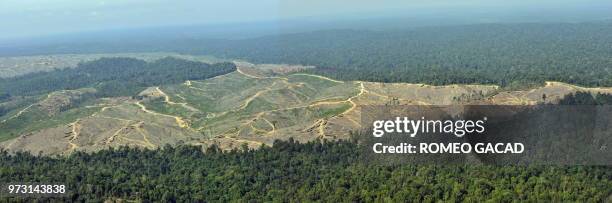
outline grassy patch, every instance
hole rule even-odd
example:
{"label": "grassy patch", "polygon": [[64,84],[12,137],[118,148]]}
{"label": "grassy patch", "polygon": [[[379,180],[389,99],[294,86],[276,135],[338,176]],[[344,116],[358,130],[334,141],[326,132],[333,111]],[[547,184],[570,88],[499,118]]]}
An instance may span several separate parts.
{"label": "grassy patch", "polygon": [[289,82],[294,83],[304,83],[314,88],[315,89],[322,89],[327,88],[341,84],[336,82],[320,78],[315,76],[298,74],[293,74],[288,76]]}
{"label": "grassy patch", "polygon": [[340,104],[342,105],[335,106],[328,108],[323,108],[316,111],[314,111],[318,113],[318,117],[323,118],[327,118],[338,115],[342,113],[351,108],[351,105],[349,104]]}
{"label": "grassy patch", "polygon": [[25,112],[18,117],[8,120],[4,123],[0,124],[0,142],[14,138],[22,134],[39,130],[67,124],[75,121],[76,119],[88,116],[100,110],[102,107],[86,108],[78,108],[65,111],[55,116],[51,117],[44,112],[34,107]]}
{"label": "grassy patch", "polygon": [[145,105],[147,109],[163,114],[172,115],[183,117],[190,117],[193,113],[193,112],[179,105],[174,105],[163,102],[165,101],[159,100],[155,100],[144,103],[142,104]]}

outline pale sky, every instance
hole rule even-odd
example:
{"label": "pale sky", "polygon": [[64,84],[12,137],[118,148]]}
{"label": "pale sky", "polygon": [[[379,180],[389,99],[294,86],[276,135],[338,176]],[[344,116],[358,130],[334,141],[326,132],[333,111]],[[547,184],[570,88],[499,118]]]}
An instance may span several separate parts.
{"label": "pale sky", "polygon": [[596,7],[606,0],[517,0],[513,1],[507,0],[219,0],[215,1],[211,0],[0,0],[0,39],[5,38],[32,36],[37,36],[49,34],[98,30],[172,25],[217,24],[235,22],[275,21],[305,17],[323,18],[332,18],[363,13],[383,16],[387,13],[398,13],[441,8],[472,9],[478,9],[482,7],[499,7],[550,6],[587,5]]}

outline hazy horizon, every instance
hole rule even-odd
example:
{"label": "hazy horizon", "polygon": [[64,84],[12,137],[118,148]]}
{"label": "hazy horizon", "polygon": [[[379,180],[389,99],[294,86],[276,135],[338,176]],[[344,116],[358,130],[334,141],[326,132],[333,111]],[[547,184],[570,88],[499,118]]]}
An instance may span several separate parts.
{"label": "hazy horizon", "polygon": [[[612,19],[612,2],[600,0],[580,1],[576,0],[554,1],[517,1],[513,2],[476,0],[457,1],[447,0],[429,1],[411,0],[407,1],[395,0],[387,0],[374,2],[362,0],[310,1],[286,0],[241,1],[224,2],[187,0],[178,2],[159,0],[128,0],[124,1],[110,0],[85,1],[69,0],[57,0],[50,2],[41,2],[34,0],[9,0],[0,2],[0,18],[13,20],[0,21],[3,31],[0,35],[0,41],[74,33],[162,27],[167,26],[188,26],[201,25],[215,33],[212,37],[230,35],[221,31],[230,30],[240,33],[240,28],[232,27],[237,25],[251,31],[257,28],[264,34],[276,29],[289,29],[316,25],[324,28],[335,22],[345,22],[376,19],[396,18],[417,21],[423,19],[433,19],[442,24],[463,23],[469,22],[476,23],[502,22],[575,21]],[[357,23],[349,23],[344,26],[349,28]]]}

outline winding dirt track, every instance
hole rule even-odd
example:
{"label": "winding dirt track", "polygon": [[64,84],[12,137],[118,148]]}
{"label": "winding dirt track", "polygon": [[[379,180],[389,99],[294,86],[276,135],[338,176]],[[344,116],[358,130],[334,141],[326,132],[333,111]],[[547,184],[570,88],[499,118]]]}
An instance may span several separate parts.
{"label": "winding dirt track", "polygon": [[189,127],[187,124],[181,117],[164,114],[163,114],[148,110],[145,106],[141,104],[141,101],[134,102],[134,104],[138,106],[139,106],[142,111],[155,115],[169,117],[174,118],[178,126],[182,128],[187,128]]}
{"label": "winding dirt track", "polygon": [[172,105],[179,105],[183,107],[192,111],[199,111],[199,110],[191,106],[190,106],[186,103],[180,103],[172,102],[167,94],[160,89],[159,87],[155,87],[156,91],[158,91],[164,98],[164,102],[165,102]]}
{"label": "winding dirt track", "polygon": [[[313,102],[307,105],[286,108],[260,112],[254,119],[244,124],[242,126],[246,124],[251,126],[251,128],[254,128],[251,123],[256,119],[260,119],[263,113],[267,113],[274,112],[296,109],[306,108],[323,105],[330,105],[346,103],[350,103],[351,107],[340,114],[331,117],[326,119],[318,119],[310,128],[316,127],[320,138],[325,136],[325,128],[327,124],[328,119],[344,115],[354,110],[358,106],[353,100],[358,97],[362,96],[364,93],[368,92],[364,86],[363,82],[357,82],[359,85],[359,93],[348,98],[349,99],[338,101],[325,101],[326,99]],[[267,92],[272,91],[271,87],[272,87],[276,84],[274,83],[263,90],[257,92],[246,100],[239,110],[244,109],[256,98]],[[256,76],[246,73],[240,69],[242,67],[237,67],[237,72],[247,77],[257,79],[281,79],[287,83],[288,78],[282,77],[266,77]],[[333,82],[342,84],[346,82],[340,81],[329,78],[323,76],[308,74],[301,73],[297,73],[292,75],[298,75],[314,77]],[[266,119],[262,118],[271,125],[273,129],[266,134],[272,134],[276,129],[274,125]],[[359,123],[352,119],[348,118],[348,120],[357,124],[360,125]],[[259,128],[254,130],[260,130]]]}
{"label": "winding dirt track", "polygon": [[[216,112],[214,117],[246,109],[250,106],[254,105],[258,98],[265,98],[272,97],[270,92],[277,90],[288,90],[289,94],[294,97],[301,93],[304,97],[299,96],[299,102],[293,103],[281,107],[262,110],[246,115],[246,120],[238,120],[230,129],[224,132],[214,134],[217,138],[234,143],[246,143],[250,145],[259,145],[266,141],[259,140],[271,139],[270,137],[252,138],[245,136],[245,132],[268,136],[278,136],[288,128],[278,127],[273,113],[313,107],[340,105],[347,109],[326,118],[318,118],[309,119],[307,123],[300,123],[300,130],[308,130],[307,134],[323,138],[334,134],[337,125],[360,126],[357,115],[358,106],[370,102],[367,98],[376,102],[382,101],[395,100],[402,96],[399,100],[426,105],[432,100],[418,100],[428,95],[415,91],[414,95],[406,96],[397,93],[397,91],[404,91],[403,86],[396,86],[391,93],[384,90],[384,86],[378,86],[374,83],[359,81],[339,81],[322,76],[299,73],[291,74],[313,77],[323,80],[345,85],[336,87],[342,88],[342,96],[338,96],[334,93],[329,96],[318,95],[313,100],[312,95],[299,91],[306,87],[310,91],[319,91],[313,86],[289,80],[289,77],[267,76],[263,73],[253,71],[247,68],[237,67],[235,74],[241,74],[238,78],[244,80],[248,78],[261,80],[266,79],[265,83],[259,83],[256,91],[246,91],[241,96],[241,101],[223,112]],[[197,132],[206,128],[193,129],[183,117],[175,115],[160,113],[146,107],[143,101],[138,101],[127,99],[118,104],[112,103],[99,104],[95,106],[86,106],[86,108],[101,107],[98,111],[89,116],[92,117],[121,120],[108,129],[111,135],[98,144],[116,144],[117,140],[127,141],[128,146],[132,144],[149,148],[159,147],[153,143],[161,140],[148,128],[142,128],[145,122],[141,118],[127,119],[133,117],[117,118],[101,114],[111,108],[129,106],[132,110],[145,112],[145,117],[152,115],[173,118],[178,127]],[[68,152],[86,149],[87,145],[79,146],[77,141],[86,137],[88,132],[85,128],[88,122],[83,118],[68,124],[69,128],[62,132],[70,131],[63,142],[68,141]],[[163,102],[169,105],[177,105],[194,112],[200,112],[200,110],[186,103],[187,100],[170,89],[165,89],[169,95],[160,87],[154,87],[154,91],[163,97]],[[200,90],[196,93],[206,96],[209,86],[199,88],[193,84],[208,85],[218,81],[191,81],[187,80],[182,87]],[[536,91],[534,90],[518,94],[504,92],[500,94],[509,94],[503,98],[515,103],[529,101],[525,95]],[[547,82],[545,86],[568,86],[576,90],[612,92],[612,89],[600,88],[584,88],[576,86],[551,82]],[[18,117],[30,110],[36,104],[31,104],[2,122]],[[168,127],[165,122],[162,126],[154,121],[146,121],[148,126]],[[449,94],[455,94],[459,91],[466,91],[465,85],[463,89],[458,88],[451,90]],[[418,88],[414,83],[404,87]],[[181,98],[177,102],[173,102],[171,98]],[[84,132],[81,136],[81,127]],[[9,148],[14,142],[8,144]],[[167,118],[160,121],[166,122]],[[434,88],[442,88],[441,85]],[[138,135],[142,135],[142,140]]]}
{"label": "winding dirt track", "polygon": [[28,106],[21,110],[16,114],[4,120],[0,121],[0,123],[4,123],[12,119],[16,118],[20,116],[30,108],[36,104],[32,104]]}
{"label": "winding dirt track", "polygon": [[74,122],[69,124],[69,127],[70,125],[72,129],[71,132],[71,136],[72,136],[68,143],[69,143],[70,147],[68,151],[70,152],[76,150],[78,147],[78,145],[73,142],[77,139],[80,133],[80,127],[79,123],[80,119],[78,119]]}

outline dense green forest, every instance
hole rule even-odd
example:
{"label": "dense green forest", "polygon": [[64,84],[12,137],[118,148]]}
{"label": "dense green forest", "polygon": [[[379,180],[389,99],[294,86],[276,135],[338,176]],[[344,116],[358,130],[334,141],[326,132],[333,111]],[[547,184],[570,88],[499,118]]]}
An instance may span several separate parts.
{"label": "dense green forest", "polygon": [[257,150],[238,150],[222,152],[214,146],[203,152],[201,148],[192,146],[166,147],[156,150],[145,150],[125,148],[89,153],[76,152],[67,157],[39,157],[24,153],[10,155],[6,152],[0,152],[0,182],[50,182],[66,184],[72,194],[64,199],[75,201],[113,199],[171,201],[181,202],[206,201],[228,202],[232,200],[240,202],[295,201],[303,202],[314,201],[336,202],[343,201],[371,202],[376,201],[413,202],[457,201],[481,202],[487,200],[498,202],[525,201],[538,202],[558,202],[562,201],[599,202],[607,200],[612,192],[612,169],[607,166],[578,166],[566,167],[544,166],[488,166],[462,165],[458,166],[406,165],[388,166],[368,165],[361,161],[359,145],[349,141],[329,142],[316,141],[302,144],[290,140],[275,142],[274,147],[263,147]]}
{"label": "dense green forest", "polygon": [[602,93],[593,94],[586,92],[579,91],[579,92],[574,93],[567,95],[559,101],[560,106],[561,105],[612,105],[612,95],[610,94],[600,94]]}
{"label": "dense green forest", "polygon": [[307,72],[319,74],[342,80],[358,80],[384,82],[402,82],[436,84],[475,83],[496,84],[506,87],[522,87],[542,84],[545,80],[559,81],[588,86],[612,86],[612,34],[612,23],[608,21],[583,23],[540,23],[486,24],[420,27],[392,30],[332,30],[270,36],[256,38],[231,40],[187,38],[157,40],[146,43],[125,41],[92,45],[92,43],[63,44],[34,47],[21,47],[8,50],[0,50],[0,54],[8,55],[23,54],[90,53],[171,51],[190,54],[201,54],[233,59],[238,58],[257,63],[278,63],[312,65],[318,67]]}
{"label": "dense green forest", "polygon": [[581,24],[491,24],[416,28],[409,30],[385,31],[367,31],[345,30],[313,32],[224,42],[211,47],[206,46],[194,53],[210,54],[222,57],[241,58],[260,63],[283,63],[313,65],[319,67],[309,72],[344,80],[359,80],[389,82],[403,82],[437,84],[474,83],[496,84],[507,87],[541,84],[547,80],[559,81],[589,86],[612,86],[612,61],[610,57],[612,51],[612,23],[583,23]]}
{"label": "dense green forest", "polygon": [[104,58],[79,64],[76,68],[71,68],[59,69],[48,72],[33,73],[16,77],[4,79],[0,78],[0,93],[5,91],[0,97],[17,96],[34,95],[47,93],[52,91],[76,89],[86,87],[94,87],[98,90],[96,95],[100,97],[125,96],[132,96],[148,87],[166,84],[170,84],[181,83],[187,80],[201,80],[235,71],[235,66],[231,63],[210,64],[167,57],[151,62],[130,58]]}

